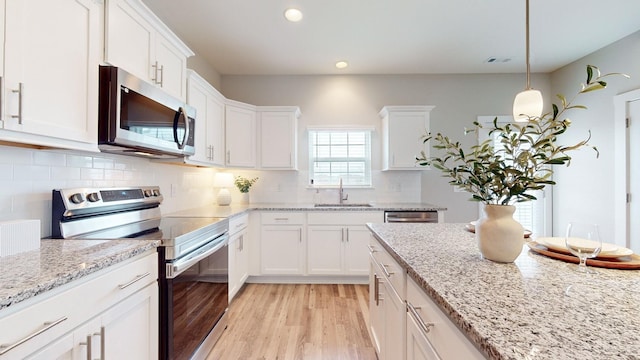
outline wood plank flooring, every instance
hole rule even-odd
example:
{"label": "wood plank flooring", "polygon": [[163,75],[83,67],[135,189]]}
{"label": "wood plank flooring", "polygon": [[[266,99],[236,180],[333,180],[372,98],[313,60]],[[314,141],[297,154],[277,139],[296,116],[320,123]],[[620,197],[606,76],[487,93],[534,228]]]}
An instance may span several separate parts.
{"label": "wood plank flooring", "polygon": [[308,360],[342,359],[349,360],[376,360],[376,355],[368,333],[368,285],[280,284],[247,284],[236,297],[229,308],[229,325],[206,360],[222,359],[277,360],[299,359]]}

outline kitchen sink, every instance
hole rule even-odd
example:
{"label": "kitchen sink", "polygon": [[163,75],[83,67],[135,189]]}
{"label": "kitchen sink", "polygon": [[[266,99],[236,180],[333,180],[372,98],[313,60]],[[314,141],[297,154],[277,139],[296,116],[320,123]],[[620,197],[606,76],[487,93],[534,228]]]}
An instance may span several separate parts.
{"label": "kitchen sink", "polygon": [[316,204],[313,206],[318,207],[372,207],[372,205],[367,203],[345,203],[341,204],[337,203],[331,204],[333,203],[328,203],[324,204]]}

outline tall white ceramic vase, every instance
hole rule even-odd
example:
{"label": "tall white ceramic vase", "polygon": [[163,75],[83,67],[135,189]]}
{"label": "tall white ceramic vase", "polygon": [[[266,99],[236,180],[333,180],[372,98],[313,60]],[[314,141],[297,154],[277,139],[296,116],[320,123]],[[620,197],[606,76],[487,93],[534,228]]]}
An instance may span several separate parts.
{"label": "tall white ceramic vase", "polygon": [[240,204],[249,204],[250,200],[249,192],[242,192],[240,193],[241,195],[240,200]]}
{"label": "tall white ceramic vase", "polygon": [[524,231],[522,225],[513,218],[515,210],[515,206],[511,205],[502,205],[484,204],[484,213],[478,221],[475,228],[476,238],[480,252],[484,258],[497,262],[506,263],[510,263],[514,261],[522,251],[524,243]]}

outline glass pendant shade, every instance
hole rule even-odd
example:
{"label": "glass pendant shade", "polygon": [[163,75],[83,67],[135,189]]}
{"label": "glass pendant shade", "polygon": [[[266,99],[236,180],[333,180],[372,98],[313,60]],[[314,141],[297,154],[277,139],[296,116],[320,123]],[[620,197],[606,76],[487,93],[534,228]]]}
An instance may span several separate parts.
{"label": "glass pendant shade", "polygon": [[530,117],[539,117],[542,115],[543,107],[543,100],[541,92],[538,90],[532,89],[528,89],[517,94],[514,101],[513,112],[514,121],[519,122],[527,122]]}

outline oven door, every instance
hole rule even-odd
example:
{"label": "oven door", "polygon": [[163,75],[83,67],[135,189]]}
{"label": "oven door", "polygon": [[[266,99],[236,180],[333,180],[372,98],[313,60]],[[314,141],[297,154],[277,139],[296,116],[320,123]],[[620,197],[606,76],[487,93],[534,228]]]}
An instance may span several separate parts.
{"label": "oven door", "polygon": [[[199,249],[172,262],[164,262],[165,266],[161,266],[162,277],[160,281],[160,347],[160,359],[191,359],[194,354],[202,352],[206,355],[217,339],[211,340],[225,327],[214,329],[226,313],[228,305],[228,235],[225,234]],[[159,250],[162,261],[165,249],[161,247]]]}

